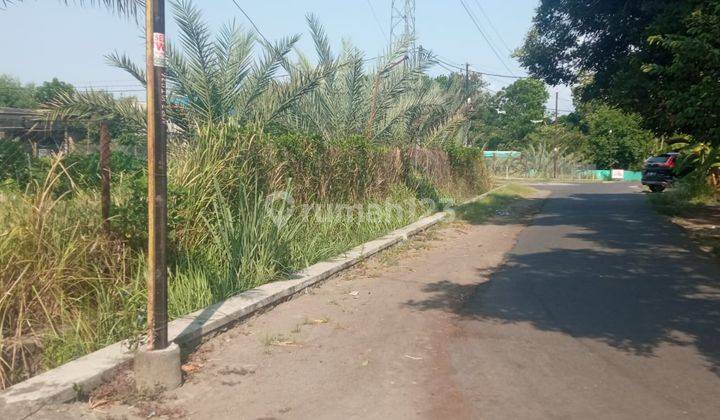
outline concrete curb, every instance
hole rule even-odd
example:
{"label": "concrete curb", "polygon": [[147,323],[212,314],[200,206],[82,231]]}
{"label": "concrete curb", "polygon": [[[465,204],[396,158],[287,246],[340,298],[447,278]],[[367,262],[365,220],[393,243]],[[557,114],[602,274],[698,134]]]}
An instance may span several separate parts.
{"label": "concrete curb", "polygon": [[[348,268],[373,255],[408,239],[445,219],[452,212],[439,212],[390,233],[380,238],[364,243],[337,257],[314,264],[296,273],[289,279],[272,282],[247,291],[173,321],[169,325],[169,339],[181,346],[199,339],[257,311],[279,302],[308,287],[318,283],[339,272]],[[18,416],[30,414],[46,404],[67,402],[77,397],[78,393],[92,390],[108,379],[117,368],[133,359],[134,352],[123,342],[118,342],[12,386],[0,394],[0,413],[18,413]],[[462,204],[472,203],[506,186],[502,185]]]}

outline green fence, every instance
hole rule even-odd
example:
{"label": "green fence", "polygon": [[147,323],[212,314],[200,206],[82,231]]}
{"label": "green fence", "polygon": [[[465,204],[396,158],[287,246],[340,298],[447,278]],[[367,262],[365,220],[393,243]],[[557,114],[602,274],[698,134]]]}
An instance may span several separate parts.
{"label": "green fence", "polygon": [[[583,172],[590,177],[594,176],[596,180],[610,181],[614,180],[612,176],[612,170],[591,170]],[[627,181],[631,182],[636,181],[640,181],[642,177],[642,172],[638,171],[630,171],[624,170],[622,174],[622,181]],[[621,181],[618,177],[616,180]]]}

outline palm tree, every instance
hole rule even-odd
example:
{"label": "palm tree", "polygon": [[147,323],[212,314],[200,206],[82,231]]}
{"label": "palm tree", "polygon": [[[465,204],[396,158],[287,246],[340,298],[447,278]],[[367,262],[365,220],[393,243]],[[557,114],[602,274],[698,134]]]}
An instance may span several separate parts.
{"label": "palm tree", "polygon": [[[167,65],[168,119],[180,132],[190,132],[203,125],[232,121],[242,125],[252,125],[261,130],[270,123],[285,130],[320,136],[328,140],[336,137],[363,136],[373,141],[398,144],[436,144],[458,139],[463,144],[475,98],[468,99],[459,84],[443,88],[424,74],[435,61],[430,51],[422,50],[410,61],[409,39],[402,39],[381,57],[367,60],[358,49],[346,43],[341,54],[334,54],[324,28],[313,15],[306,17],[317,55],[316,62],[296,51],[297,60],[291,61],[290,55],[299,39],[299,35],[289,36],[272,43],[231,23],[222,27],[216,36],[212,35],[198,8],[189,0],[171,1],[180,32],[176,43],[167,46]],[[58,96],[49,106],[54,116],[115,118],[140,131],[145,129],[144,107],[131,101],[117,101],[109,94],[101,92],[76,92]],[[145,86],[145,70],[124,54],[114,52],[107,56],[109,64],[124,70]],[[376,60],[375,67],[366,72],[366,64]],[[262,52],[258,59],[252,52],[257,50]]]}
{"label": "palm tree", "polygon": [[[256,38],[253,33],[244,31],[234,23],[224,25],[214,38],[199,9],[189,0],[172,1],[175,19],[180,30],[177,44],[167,44],[167,64],[168,118],[173,125],[183,131],[208,123],[216,123],[230,119],[243,124],[257,124],[261,127],[277,118],[300,97],[315,88],[321,80],[336,71],[334,64],[312,67],[291,65],[288,56],[300,38],[298,34],[270,43]],[[49,106],[56,116],[62,117],[95,115],[99,112],[118,118],[139,129],[144,129],[143,107],[113,100],[111,95],[101,92],[76,92],[58,96]],[[145,70],[124,54],[114,52],[106,57],[109,63],[125,71],[143,85],[147,84]],[[264,52],[257,60],[252,53],[257,46]]]}
{"label": "palm tree", "polygon": [[[402,39],[381,57],[366,59],[358,49],[346,43],[338,60],[333,56],[323,28],[313,16],[307,16],[308,24],[314,39],[320,67],[339,60],[336,73],[322,81],[317,89],[298,100],[284,117],[283,122],[290,130],[319,134],[327,139],[339,136],[365,136],[370,140],[388,143],[417,144],[429,144],[452,138],[469,120],[470,106],[459,86],[454,85],[444,89],[426,76],[425,72],[434,62],[434,56],[427,50],[421,50],[413,61],[409,60],[410,39]],[[365,63],[377,60],[377,65],[366,73]],[[310,62],[301,55],[301,65]]]}

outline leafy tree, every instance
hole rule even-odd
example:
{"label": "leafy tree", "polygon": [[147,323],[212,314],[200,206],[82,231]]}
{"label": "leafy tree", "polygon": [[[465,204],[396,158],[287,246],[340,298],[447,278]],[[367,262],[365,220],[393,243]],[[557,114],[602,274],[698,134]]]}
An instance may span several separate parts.
{"label": "leafy tree", "polygon": [[34,97],[35,87],[31,84],[23,86],[19,80],[7,75],[0,75],[0,107],[25,108],[31,109],[37,107],[37,103]]}
{"label": "leafy tree", "polygon": [[562,150],[567,153],[584,153],[588,148],[588,137],[575,126],[558,122],[560,123],[548,125],[544,124],[538,127],[526,137],[525,142],[526,146],[542,144],[552,149],[557,148]]}
{"label": "leafy tree", "polygon": [[599,168],[637,169],[641,164],[652,146],[653,133],[642,128],[642,117],[637,114],[628,114],[617,108],[601,103],[592,103],[581,107],[581,126],[587,137],[586,147],[584,151],[588,160],[593,162]]}
{"label": "leafy tree", "polygon": [[[130,125],[126,124],[121,119],[108,119],[108,130],[111,141],[115,144],[123,146],[132,146],[136,147],[144,144],[146,138],[143,132]],[[99,144],[100,140],[100,123],[94,119],[89,122],[78,122],[74,124],[76,131],[84,132],[84,137],[93,143]]]}
{"label": "leafy tree", "polygon": [[707,2],[694,10],[685,19],[685,30],[675,34],[664,34],[648,37],[649,44],[670,53],[671,58],[670,62],[651,62],[643,66],[643,70],[656,81],[654,92],[657,96],[656,101],[663,105],[662,112],[673,119],[668,122],[672,130],[691,134],[700,139],[707,139],[720,147],[720,1],[716,0]]}
{"label": "leafy tree", "polygon": [[473,73],[468,77],[467,88],[465,86],[465,75],[460,73],[453,72],[447,75],[441,75],[434,78],[435,82],[441,86],[444,90],[448,91],[454,88],[459,88],[466,92],[467,95],[476,94],[481,94],[487,85],[487,84],[478,73]]}
{"label": "leafy tree", "polygon": [[60,94],[72,94],[75,90],[72,84],[60,81],[56,78],[53,78],[50,82],[46,81],[35,89],[34,94],[35,100],[41,104],[45,104],[50,102]]}
{"label": "leafy tree", "polygon": [[718,116],[720,92],[719,74],[720,64],[720,0],[618,0],[589,2],[569,0],[542,0],[534,19],[534,24],[517,56],[529,72],[551,84],[582,84],[582,100],[604,100],[627,111],[641,114],[648,125],[661,134],[683,132],[719,144]]}
{"label": "leafy tree", "polygon": [[538,123],[544,120],[545,114],[545,104],[549,97],[548,93],[543,82],[537,79],[527,78],[529,79],[519,79],[499,92],[489,101],[486,106],[479,110],[477,118],[479,137],[478,142],[490,149],[505,148],[522,148],[524,138],[535,129]]}
{"label": "leafy tree", "polygon": [[30,175],[30,163],[31,159],[29,154],[25,149],[24,145],[20,141],[13,139],[0,140],[0,186],[8,182],[13,182],[17,185],[23,185],[28,182]]}

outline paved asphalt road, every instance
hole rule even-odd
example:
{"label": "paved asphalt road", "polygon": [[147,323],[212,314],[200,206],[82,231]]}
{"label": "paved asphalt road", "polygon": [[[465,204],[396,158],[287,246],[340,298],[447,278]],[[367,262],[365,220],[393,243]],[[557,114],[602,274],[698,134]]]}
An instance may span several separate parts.
{"label": "paved asphalt road", "polygon": [[[207,342],[199,352],[201,367],[182,387],[139,415],[133,407],[104,407],[92,412],[85,403],[47,409],[37,418],[145,418],[148,410],[184,413],[191,418],[436,419],[675,419],[720,418],[720,265],[695,249],[680,229],[652,211],[637,184],[541,185],[553,193],[544,202],[522,203],[508,216],[503,215],[486,224],[441,229],[435,238],[398,254],[398,263],[384,264],[381,258],[355,268]],[[298,341],[299,345],[279,346],[263,344],[260,339],[272,333]],[[543,205],[531,224],[523,229],[517,220],[533,204]],[[323,316],[324,322],[307,322]]]}
{"label": "paved asphalt road", "polygon": [[478,418],[720,418],[720,266],[694,247],[680,229],[652,211],[638,186],[620,184],[538,186],[553,191],[534,223],[522,232],[506,263],[477,289],[461,311],[460,336],[450,347],[460,386]]}

